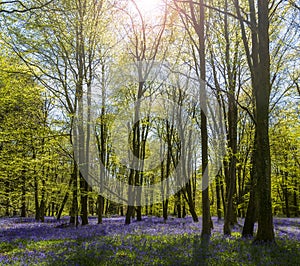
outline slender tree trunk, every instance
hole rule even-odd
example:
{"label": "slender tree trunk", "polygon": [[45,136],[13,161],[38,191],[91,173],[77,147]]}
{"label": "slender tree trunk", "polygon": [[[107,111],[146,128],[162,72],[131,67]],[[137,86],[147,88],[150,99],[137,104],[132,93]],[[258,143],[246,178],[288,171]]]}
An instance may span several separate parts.
{"label": "slender tree trunk", "polygon": [[38,191],[38,182],[36,174],[34,176],[34,191],[35,207],[35,220],[38,221],[40,216],[39,200]]}
{"label": "slender tree trunk", "polygon": [[88,194],[87,196],[88,190],[88,185],[86,181],[82,175],[83,174],[79,173],[80,174],[80,178],[81,196],[81,217],[82,225],[87,225],[88,223]]}
{"label": "slender tree trunk", "polygon": [[[151,203],[149,207],[149,212],[151,216],[153,215],[153,211],[154,205],[153,206],[154,196],[154,190],[152,190],[149,196],[150,197],[150,201]],[[151,181],[151,185],[154,184],[154,177],[152,174],[151,178],[150,183]]]}
{"label": "slender tree trunk", "polygon": [[46,205],[45,199],[46,187],[46,183],[44,178],[46,177],[43,177],[42,182],[41,198],[40,207],[40,213],[39,220],[42,222],[44,222],[44,220],[46,209],[45,211]]}
{"label": "slender tree trunk", "polygon": [[217,210],[217,214],[218,220],[221,220],[222,218],[221,201],[221,197],[220,184],[220,178],[221,178],[219,174],[216,177],[215,181],[216,187],[216,196]]}
{"label": "slender tree trunk", "polygon": [[[171,135],[169,131],[170,127],[168,125],[167,127],[168,132],[167,135],[167,142],[168,144],[167,149],[168,149],[167,153],[166,170],[166,175],[167,181],[166,186],[166,192],[168,196],[169,192],[169,178],[170,172],[172,151],[171,140]],[[169,201],[167,197],[163,202],[163,217],[165,221],[168,219],[168,207]],[[168,124],[168,122],[166,123]]]}
{"label": "slender tree trunk", "polygon": [[195,204],[194,199],[192,197],[191,185],[191,181],[189,179],[189,181],[186,185],[186,190],[185,188],[187,196],[187,198],[185,195],[185,198],[189,207],[189,210],[192,216],[194,222],[198,222],[199,220],[197,214],[196,215]]}
{"label": "slender tree trunk", "polygon": [[105,66],[106,65],[102,64],[102,83],[101,81],[102,90],[101,101],[102,99],[101,115],[100,136],[100,138],[98,138],[98,144],[100,155],[101,164],[100,173],[100,194],[98,195],[97,202],[98,207],[97,210],[98,220],[98,224],[102,224],[102,219],[104,208],[104,197],[102,196],[104,183],[105,182],[106,174],[105,168],[108,163],[107,148],[107,137],[108,139],[107,132],[107,122],[105,118],[106,112],[106,104],[105,83]]}
{"label": "slender tree trunk", "polygon": [[[145,122],[142,126],[141,138],[140,147],[140,160],[141,158],[140,168],[138,172],[139,175],[138,184],[136,185],[143,186],[144,180],[144,172],[143,174],[144,168],[144,161],[146,157],[146,143],[148,135],[149,129],[149,118],[145,118]],[[136,207],[137,217],[137,221],[142,221],[142,206],[139,204],[141,204],[142,190],[139,190],[136,196],[137,197],[136,201],[138,204],[137,209]]]}
{"label": "slender tree trunk", "polygon": [[57,220],[60,220],[64,207],[69,197],[70,191],[71,187],[72,189],[73,178],[72,173],[70,179],[68,186],[68,188],[62,202],[61,206],[58,211],[57,216]]}
{"label": "slender tree trunk", "polygon": [[164,202],[163,200],[163,216],[165,222],[168,218],[168,205],[169,201],[167,198]]}
{"label": "slender tree trunk", "polygon": [[97,207],[98,220],[98,224],[102,224],[102,220],[104,207],[104,199],[102,195],[98,195],[97,201],[97,205],[98,209]]}
{"label": "slender tree trunk", "polygon": [[[299,216],[299,209],[298,202],[297,187],[298,189],[297,177],[295,177],[294,180],[295,184],[294,182],[293,195],[294,208],[295,208],[294,212],[294,216],[297,217]],[[298,192],[299,194],[299,191]]]}
{"label": "slender tree trunk", "polygon": [[255,154],[256,154],[255,150],[256,150],[255,140],[251,159],[252,165],[252,167],[250,175],[250,198],[248,204],[245,220],[242,233],[242,236],[245,237],[253,236],[254,232],[254,225],[257,219],[257,201],[256,197],[257,183],[257,177],[255,169],[256,169],[256,159]]}
{"label": "slender tree trunk", "polygon": [[22,179],[21,194],[21,217],[26,217],[26,181],[25,170],[22,170],[21,181]]}
{"label": "slender tree trunk", "polygon": [[[5,209],[5,216],[8,216],[6,217],[10,216],[10,200],[9,196],[11,191],[10,187],[10,183],[8,180],[4,182],[5,184],[5,196],[6,200]],[[9,178],[8,178],[9,180],[11,179]],[[1,152],[1,148],[0,150]]]}
{"label": "slender tree trunk", "polygon": [[[94,198],[90,196],[88,199],[89,213],[90,215],[94,216]],[[92,192],[92,188],[90,187],[89,186],[89,191]]]}
{"label": "slender tree trunk", "polygon": [[224,213],[224,218],[226,214],[226,207],[225,194],[224,187],[223,176],[221,176],[220,181],[221,196],[223,209]]}
{"label": "slender tree trunk", "polygon": [[245,220],[242,232],[242,236],[245,237],[253,236],[254,234],[254,225],[256,221],[256,214],[257,206],[255,196],[255,192],[256,186],[252,186],[250,190],[250,197],[247,209]]}
{"label": "slender tree trunk", "polygon": [[[88,146],[89,142],[89,136],[90,128],[89,121],[86,121],[87,126],[87,130],[85,133],[84,128],[84,81],[86,81],[87,89],[87,102],[89,106],[91,103],[91,87],[89,83],[86,79],[87,75],[86,63],[89,61],[85,58],[86,56],[85,41],[84,31],[85,33],[84,24],[84,19],[86,12],[86,7],[84,3],[78,0],[77,11],[77,17],[78,21],[76,25],[76,62],[78,71],[76,79],[76,91],[78,102],[78,122],[77,126],[78,132],[78,142],[79,160],[78,164],[81,169],[79,169],[80,200],[81,206],[81,211],[80,215],[81,217],[82,225],[88,225],[88,185],[85,179],[88,175],[88,157],[90,155],[85,153],[90,150]],[[88,119],[90,119],[90,110],[87,111]]]}
{"label": "slender tree trunk", "polygon": [[[134,205],[133,207],[130,203],[130,205],[128,205],[125,219],[125,223],[126,225],[130,224],[131,220],[131,216],[132,216],[134,209]],[[133,185],[133,181],[134,173],[135,172],[134,169],[130,169],[130,173],[128,181],[129,185],[131,186]],[[129,202],[132,202],[133,200],[133,190],[132,192],[130,188],[129,189],[128,193]]]}
{"label": "slender tree trunk", "polygon": [[[169,187],[168,178],[167,181],[166,188],[163,186],[163,182],[161,182],[161,192],[162,198],[163,216],[165,222],[168,218],[168,202],[169,202],[167,198],[165,200],[165,193],[168,193],[168,185]],[[165,169],[164,166],[164,160],[162,160],[161,165],[161,181],[163,181],[166,176],[167,179],[169,175],[170,162],[169,153],[169,147],[168,145],[168,150],[166,164]],[[160,155],[162,159],[163,154],[162,150],[162,146],[163,144],[161,142],[161,150]],[[166,189],[166,191],[164,190]]]}
{"label": "slender tree trunk", "polygon": [[285,213],[287,218],[291,217],[290,216],[290,209],[289,198],[288,181],[288,173],[285,171],[281,171],[283,187],[283,194],[285,206]]}
{"label": "slender tree trunk", "polygon": [[[140,81],[138,86],[137,97],[137,101],[135,104],[134,117],[133,119],[134,123],[132,131],[133,136],[132,141],[133,153],[132,164],[134,168],[130,169],[129,179],[128,181],[130,186],[139,186],[140,179],[140,175],[139,166],[140,168],[139,160],[141,157],[141,143],[140,120],[140,108],[143,92],[144,81]],[[125,221],[125,224],[130,224],[131,217],[134,213],[134,208],[133,204],[137,199],[138,195],[131,189],[129,189],[128,192],[129,204],[127,210]],[[138,65],[139,80],[144,80],[141,73],[142,69]],[[141,220],[141,217],[138,218]]]}
{"label": "slender tree trunk", "polygon": [[73,183],[72,190],[72,205],[70,213],[70,224],[75,224],[77,227],[78,223],[78,183],[77,176],[78,172],[77,167],[77,163],[74,159],[73,165],[72,182]]}
{"label": "slender tree trunk", "polygon": [[[236,193],[236,168],[237,140],[237,109],[235,88],[236,84],[236,75],[235,66],[231,67],[230,60],[230,45],[228,27],[228,18],[226,13],[224,18],[225,22],[225,27],[224,31],[225,33],[226,47],[225,56],[227,72],[228,96],[228,144],[229,152],[228,175],[226,184],[227,186],[227,198],[226,213],[224,221],[224,235],[231,235],[231,225],[235,222],[234,197]],[[227,12],[228,6],[228,2],[225,0],[225,11]]]}
{"label": "slender tree trunk", "polygon": [[201,77],[200,86],[200,93],[201,115],[201,144],[202,166],[202,227],[201,238],[206,239],[210,238],[211,232],[211,219],[210,212],[209,189],[209,184],[208,161],[208,140],[207,119],[206,115],[207,111],[207,107],[206,84],[206,73],[205,50],[205,34],[204,28],[205,22],[204,1],[200,0],[200,16],[198,38],[199,36],[199,44],[200,66],[200,79]]}
{"label": "slender tree trunk", "polygon": [[175,209],[177,213],[177,217],[180,218],[182,218],[181,203],[181,191],[178,191],[175,196],[175,207],[176,205]]}

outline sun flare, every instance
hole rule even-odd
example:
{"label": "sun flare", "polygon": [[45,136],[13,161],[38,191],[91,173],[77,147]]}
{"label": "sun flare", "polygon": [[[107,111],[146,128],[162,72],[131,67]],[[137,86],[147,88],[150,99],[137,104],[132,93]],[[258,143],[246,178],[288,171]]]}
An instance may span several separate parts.
{"label": "sun flare", "polygon": [[134,6],[135,4],[136,6],[143,15],[151,16],[155,16],[159,14],[163,4],[163,0],[132,0]]}

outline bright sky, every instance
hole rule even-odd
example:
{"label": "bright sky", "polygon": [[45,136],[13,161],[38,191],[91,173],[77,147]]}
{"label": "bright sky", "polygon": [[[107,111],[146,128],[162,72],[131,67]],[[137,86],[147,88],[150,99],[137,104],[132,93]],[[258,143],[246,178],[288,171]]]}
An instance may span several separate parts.
{"label": "bright sky", "polygon": [[150,15],[154,15],[155,17],[155,15],[160,12],[158,11],[160,7],[163,3],[163,0],[134,0],[142,14],[146,15],[146,16]]}
{"label": "bright sky", "polygon": [[135,0],[139,8],[140,8],[146,11],[152,11],[152,10],[157,8],[160,4],[160,0]]}

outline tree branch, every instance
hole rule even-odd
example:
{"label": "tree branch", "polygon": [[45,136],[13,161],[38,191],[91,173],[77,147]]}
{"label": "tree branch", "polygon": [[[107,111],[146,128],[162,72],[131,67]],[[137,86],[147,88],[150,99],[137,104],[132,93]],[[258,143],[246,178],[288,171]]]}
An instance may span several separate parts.
{"label": "tree branch", "polygon": [[17,1],[8,1],[2,2],[0,3],[0,7],[4,5],[7,4],[16,4],[21,6],[21,8],[19,9],[15,8],[15,9],[8,10],[10,9],[2,9],[0,8],[0,13],[5,13],[9,14],[16,13],[23,13],[39,9],[43,8],[48,5],[55,1],[53,0],[51,0],[45,3],[38,6],[27,7],[27,6],[22,3],[22,1],[15,0]]}

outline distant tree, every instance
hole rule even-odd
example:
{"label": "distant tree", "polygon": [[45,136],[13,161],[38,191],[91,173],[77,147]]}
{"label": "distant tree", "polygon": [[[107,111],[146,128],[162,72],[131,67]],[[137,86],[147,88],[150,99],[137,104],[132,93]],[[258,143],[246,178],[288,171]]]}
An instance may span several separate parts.
{"label": "distant tree", "polygon": [[[20,213],[23,218],[28,214],[27,197],[31,190],[32,179],[31,174],[36,179],[44,180],[45,176],[39,174],[37,170],[41,168],[42,160],[37,161],[36,155],[46,158],[44,147],[44,137],[50,133],[47,126],[44,122],[43,97],[41,88],[35,83],[33,77],[25,66],[18,60],[12,57],[3,57],[1,54],[0,63],[0,119],[1,123],[0,128],[0,141],[1,175],[0,179],[4,202],[0,203],[5,205],[6,215],[11,214],[10,208],[15,211],[20,207]],[[36,205],[36,218],[40,219],[39,211],[40,207]],[[37,195],[38,191],[37,185],[34,194]]]}
{"label": "distant tree", "polygon": [[299,183],[297,179],[299,175],[300,164],[299,157],[299,123],[297,123],[297,112],[292,101],[287,101],[283,111],[282,107],[278,107],[275,109],[271,119],[270,138],[272,161],[272,195],[274,199],[274,212],[277,214],[281,211],[286,217],[299,216]]}
{"label": "distant tree", "polygon": [[[24,61],[35,76],[57,99],[60,103],[63,111],[67,114],[67,122],[71,140],[81,134],[78,139],[80,148],[79,164],[86,159],[85,155],[89,154],[89,141],[90,123],[86,122],[86,130],[84,130],[82,123],[77,123],[77,129],[73,131],[74,120],[76,116],[83,118],[83,106],[84,102],[90,104],[92,87],[95,83],[95,72],[98,65],[97,54],[100,44],[100,36],[104,30],[106,23],[102,20],[103,10],[108,7],[101,1],[78,0],[73,2],[66,1],[62,1],[58,3],[51,2],[42,10],[26,14],[26,17],[17,15],[13,16],[7,16],[7,20],[13,21],[17,23],[6,24],[8,32],[14,37],[10,44],[19,57]],[[78,162],[74,156],[72,179],[73,177],[73,205],[71,218],[71,222],[76,222],[76,218],[78,211],[78,205],[77,201],[78,193],[78,178],[79,178],[81,191],[80,196],[82,224],[88,224],[88,185],[78,167]],[[18,27],[19,23],[23,23],[24,27],[22,30]],[[83,135],[85,131],[87,135]]]}
{"label": "distant tree", "polygon": [[[166,9],[162,14],[162,15],[156,26],[146,22],[147,20],[146,15],[142,13],[136,1],[130,0],[129,2],[134,12],[129,9],[124,8],[123,11],[129,21],[129,28],[126,29],[128,37],[130,41],[126,48],[131,56],[129,59],[136,67],[134,71],[136,75],[136,89],[133,94],[134,106],[134,117],[132,118],[131,131],[130,145],[132,149],[133,155],[131,159],[130,157],[132,167],[129,171],[128,180],[128,184],[130,187],[135,186],[142,186],[144,178],[143,172],[144,166],[144,161],[146,154],[145,148],[146,148],[147,137],[149,130],[149,122],[146,117],[145,120],[141,118],[141,104],[144,99],[146,93],[150,94],[147,82],[154,82],[148,79],[149,75],[153,69],[155,62],[163,53],[160,49],[162,48],[162,38],[165,31],[166,23]],[[142,210],[140,205],[135,208],[132,203],[133,202],[139,202],[141,198],[141,190],[136,194],[129,189],[128,194],[129,201],[132,202],[128,206],[126,214],[125,224],[130,224],[131,218],[136,208],[137,220],[141,222],[142,216]]]}

